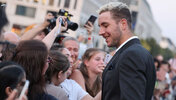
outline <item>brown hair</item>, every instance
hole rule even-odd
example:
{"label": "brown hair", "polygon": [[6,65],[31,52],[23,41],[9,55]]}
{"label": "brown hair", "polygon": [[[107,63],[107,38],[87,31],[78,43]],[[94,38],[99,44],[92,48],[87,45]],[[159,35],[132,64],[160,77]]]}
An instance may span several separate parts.
{"label": "brown hair", "polygon": [[13,60],[21,65],[22,65],[25,70],[26,74],[26,78],[30,81],[30,83],[28,91],[29,91],[28,96],[29,100],[32,100],[36,98],[38,94],[40,94],[44,93],[45,82],[44,77],[42,74],[43,70],[47,60],[48,53],[46,45],[42,42],[37,40],[27,40],[25,41],[21,41],[17,47],[14,55]]}
{"label": "brown hair", "polygon": [[91,96],[95,97],[97,94],[101,89],[102,83],[101,78],[99,75],[97,78],[93,85],[93,86],[94,87],[90,88],[89,80],[88,82],[89,77],[87,68],[85,64],[84,63],[85,60],[88,60],[89,61],[93,56],[94,55],[100,52],[105,52],[103,50],[95,48],[91,48],[87,49],[82,58],[82,62],[80,66],[80,70],[83,75],[83,76],[85,80],[85,84],[86,90]]}
{"label": "brown hair", "polygon": [[51,82],[51,78],[55,75],[61,71],[64,73],[67,71],[70,65],[69,61],[66,56],[59,52],[60,51],[53,50],[55,51],[51,51],[49,52],[49,56],[50,56],[52,60],[50,64],[49,63],[49,67],[46,73],[46,75],[47,81]]}

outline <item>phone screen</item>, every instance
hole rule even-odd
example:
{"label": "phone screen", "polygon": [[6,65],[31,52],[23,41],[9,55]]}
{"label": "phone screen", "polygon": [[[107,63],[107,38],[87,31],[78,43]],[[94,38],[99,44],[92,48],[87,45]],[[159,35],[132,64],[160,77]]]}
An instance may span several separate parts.
{"label": "phone screen", "polygon": [[91,15],[86,23],[87,24],[89,20],[92,24],[94,24],[95,20],[96,22],[97,17],[93,15]]}

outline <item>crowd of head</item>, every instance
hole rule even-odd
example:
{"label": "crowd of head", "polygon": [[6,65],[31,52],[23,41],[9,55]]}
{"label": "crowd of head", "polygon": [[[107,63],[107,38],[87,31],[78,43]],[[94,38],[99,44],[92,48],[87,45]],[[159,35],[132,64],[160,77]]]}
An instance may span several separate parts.
{"label": "crowd of head", "polygon": [[[29,80],[30,83],[28,89],[23,97],[24,100],[28,99],[31,100],[57,100],[55,99],[64,100],[80,100],[101,99],[101,75],[105,66],[103,62],[105,56],[105,52],[97,48],[87,48],[85,55],[83,56],[83,60],[78,59],[79,49],[79,43],[76,38],[72,37],[65,37],[62,41],[62,43],[54,42],[58,35],[56,37],[56,32],[60,29],[61,31],[65,30],[66,25],[60,28],[59,26],[60,22],[58,17],[56,22],[56,26],[47,34],[43,34],[43,30],[50,24],[47,20],[53,18],[53,15],[50,13],[48,13],[44,22],[40,25],[36,25],[32,28],[27,28],[24,34],[20,37],[12,32],[2,32],[1,35],[3,37],[1,40],[1,52],[0,75],[0,80],[1,78],[0,85],[1,88],[0,93],[0,99],[2,100],[6,99],[13,100],[10,95],[14,95],[14,91],[16,91],[15,98],[19,96],[26,80]],[[2,16],[0,16],[3,21],[1,24],[1,31],[8,22],[5,12],[1,7],[0,12]],[[77,70],[82,77],[79,81],[86,81],[82,85],[76,82],[77,80],[73,78],[77,75]],[[87,25],[88,28],[85,27],[90,37],[93,27],[92,23],[88,22],[89,26]],[[64,20],[64,17],[59,17]],[[91,26],[91,30],[89,29]],[[82,71],[78,70],[82,69]],[[91,80],[91,82],[88,81]]]}
{"label": "crowd of head", "polygon": [[176,93],[175,85],[176,79],[176,75],[175,64],[176,58],[173,58],[169,60],[168,61],[164,60],[163,56],[159,54],[160,55],[157,55],[154,59],[154,60],[156,71],[157,78],[154,91],[154,100],[156,99],[157,100],[162,99],[171,100],[175,98],[176,97],[175,93]]}
{"label": "crowd of head", "polygon": [[[4,8],[1,7],[0,10],[0,34],[1,38],[0,47],[1,56],[0,71],[0,100],[15,100],[15,98],[18,98],[23,88],[25,81],[29,80],[30,83],[28,89],[23,97],[23,100],[66,100],[100,100],[102,93],[102,74],[104,70],[106,65],[112,57],[116,52],[117,50],[109,54],[101,49],[97,48],[93,48],[92,41],[92,37],[93,25],[90,21],[85,27],[88,34],[88,40],[87,45],[85,52],[81,56],[79,59],[79,50],[83,48],[80,47],[80,41],[73,37],[65,36],[61,43],[54,42],[59,34],[63,31],[65,31],[67,23],[61,27],[61,23],[59,19],[61,18],[65,21],[65,17],[58,17],[56,21],[56,25],[49,33],[45,34],[44,32],[45,28],[51,23],[47,20],[54,17],[51,12],[47,14],[44,22],[38,25],[25,31],[21,37],[11,32],[2,32],[3,27],[8,23]],[[102,7],[99,11],[100,16],[99,22],[100,30],[99,34],[103,36],[106,40],[108,46],[111,47],[115,46],[118,47],[125,41],[132,36],[131,29],[131,16],[127,6],[120,3],[115,4],[111,4]],[[164,98],[170,100],[170,98],[175,98],[176,94],[176,86],[175,88],[176,80],[176,68],[174,67],[176,63],[176,59],[168,61],[163,61],[162,56],[157,56],[154,60],[155,64],[156,74],[157,80],[155,86],[153,97],[154,100],[159,100],[160,98]],[[120,6],[114,10],[113,6]],[[122,31],[126,33],[126,35],[123,35]],[[112,18],[107,15],[112,15]],[[116,40],[119,36],[119,41]],[[106,22],[107,19],[110,23]],[[137,47],[141,48],[138,44]],[[118,21],[121,24],[117,24]],[[116,31],[119,34],[115,34]],[[112,39],[109,39],[110,35]],[[108,33],[112,32],[112,34]]]}

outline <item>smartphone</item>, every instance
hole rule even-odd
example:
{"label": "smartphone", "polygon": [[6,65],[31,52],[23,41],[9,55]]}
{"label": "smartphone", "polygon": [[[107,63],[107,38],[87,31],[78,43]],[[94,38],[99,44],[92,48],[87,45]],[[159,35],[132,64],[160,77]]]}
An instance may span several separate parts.
{"label": "smartphone", "polygon": [[97,18],[96,16],[92,15],[91,15],[87,21],[86,24],[88,23],[89,20],[92,24],[94,24]]}
{"label": "smartphone", "polygon": [[23,95],[25,95],[25,93],[27,90],[29,86],[29,82],[30,81],[26,80],[23,88],[19,96],[19,100],[22,100]]}
{"label": "smartphone", "polygon": [[105,59],[104,58],[105,65],[107,65],[111,59],[113,57],[109,54],[106,54]]}

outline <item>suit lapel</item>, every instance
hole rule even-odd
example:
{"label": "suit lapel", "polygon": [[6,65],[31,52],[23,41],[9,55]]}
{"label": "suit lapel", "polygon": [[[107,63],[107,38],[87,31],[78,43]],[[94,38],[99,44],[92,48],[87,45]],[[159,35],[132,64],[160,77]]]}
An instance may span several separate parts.
{"label": "suit lapel", "polygon": [[132,45],[138,43],[136,44],[140,44],[140,43],[139,39],[135,38],[136,39],[133,39],[128,42],[121,48],[116,52],[107,65],[104,71],[103,72],[103,79],[104,77],[104,76],[108,70],[110,70],[114,69],[113,66],[114,68],[113,63],[114,65],[114,60],[120,59],[119,58],[120,54],[126,49]]}

